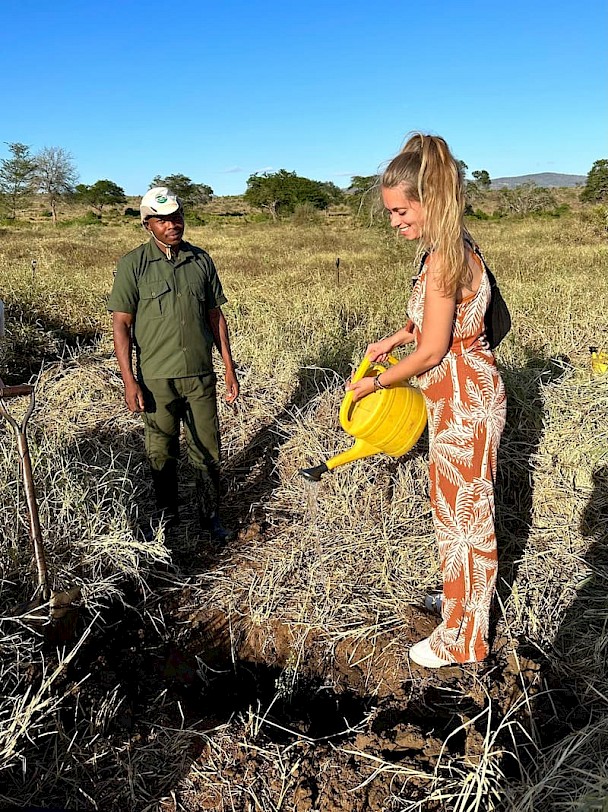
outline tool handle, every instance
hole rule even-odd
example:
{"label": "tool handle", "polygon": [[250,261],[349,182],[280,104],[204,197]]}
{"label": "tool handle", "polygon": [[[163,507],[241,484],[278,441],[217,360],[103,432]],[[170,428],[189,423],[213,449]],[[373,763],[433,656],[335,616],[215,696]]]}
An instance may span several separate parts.
{"label": "tool handle", "polygon": [[17,444],[20,461],[20,466],[23,479],[30,524],[30,535],[38,577],[38,585],[41,589],[44,600],[48,600],[50,596],[50,589],[46,561],[43,544],[35,487],[33,477],[32,466],[26,432],[22,430],[17,436]]}
{"label": "tool handle", "polygon": [[0,386],[0,399],[8,399],[16,397],[20,397],[30,395],[34,392],[34,388],[32,385],[22,384],[23,385],[9,386]]}
{"label": "tool handle", "polygon": [[[18,435],[25,432],[26,425],[35,407],[35,390],[34,386],[25,384],[9,387],[3,385],[0,379],[0,415],[6,419]],[[16,397],[27,396],[28,394],[30,398],[30,402],[20,425],[8,410],[5,400]]]}

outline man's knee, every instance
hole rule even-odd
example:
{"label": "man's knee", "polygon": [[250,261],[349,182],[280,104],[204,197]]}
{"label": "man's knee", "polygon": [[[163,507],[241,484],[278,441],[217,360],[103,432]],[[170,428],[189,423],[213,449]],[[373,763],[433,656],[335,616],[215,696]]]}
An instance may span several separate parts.
{"label": "man's knee", "polygon": [[192,408],[189,403],[185,419],[186,441],[189,459],[195,468],[205,468],[218,465],[220,457],[219,423],[216,411],[210,412]]}
{"label": "man's knee", "polygon": [[165,431],[161,431],[150,421],[146,420],[145,425],[144,440],[146,455],[152,468],[156,470],[161,470],[169,461],[177,461],[179,457],[179,432],[169,433]]}

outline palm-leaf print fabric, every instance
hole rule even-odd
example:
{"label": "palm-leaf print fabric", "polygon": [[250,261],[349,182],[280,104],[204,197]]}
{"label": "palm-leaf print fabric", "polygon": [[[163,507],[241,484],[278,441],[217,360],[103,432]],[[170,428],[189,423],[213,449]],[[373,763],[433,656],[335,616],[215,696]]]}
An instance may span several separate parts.
{"label": "palm-leaf print fabric", "polygon": [[[494,487],[498,448],[506,417],[506,400],[504,386],[485,338],[484,316],[490,300],[490,286],[488,277],[484,270],[478,291],[457,305],[449,350],[440,364],[417,378],[428,409],[430,496],[443,580],[442,622],[431,635],[431,647],[438,656],[460,662],[479,661],[487,655],[489,616],[497,575],[497,554],[494,515]],[[425,264],[417,280],[408,307],[408,314],[414,323],[416,339],[420,336],[423,318],[427,269]]]}

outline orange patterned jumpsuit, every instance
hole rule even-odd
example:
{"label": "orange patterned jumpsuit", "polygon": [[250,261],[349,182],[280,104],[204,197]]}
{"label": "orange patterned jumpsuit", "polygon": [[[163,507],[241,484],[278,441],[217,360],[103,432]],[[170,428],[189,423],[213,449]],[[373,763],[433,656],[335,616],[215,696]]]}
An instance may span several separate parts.
{"label": "orange patterned jumpsuit", "polygon": [[[442,621],[430,637],[431,648],[438,656],[458,662],[480,661],[488,654],[489,613],[497,576],[497,551],[494,520],[494,486],[498,448],[506,417],[506,399],[504,385],[485,337],[484,316],[490,300],[490,283],[484,269],[478,291],[457,304],[449,349],[440,364],[419,376],[418,381],[425,398],[428,413],[430,496],[443,580]],[[422,328],[427,269],[425,263],[416,282],[408,307],[408,314],[415,326],[415,341]],[[485,267],[483,260],[475,245],[473,256]]]}

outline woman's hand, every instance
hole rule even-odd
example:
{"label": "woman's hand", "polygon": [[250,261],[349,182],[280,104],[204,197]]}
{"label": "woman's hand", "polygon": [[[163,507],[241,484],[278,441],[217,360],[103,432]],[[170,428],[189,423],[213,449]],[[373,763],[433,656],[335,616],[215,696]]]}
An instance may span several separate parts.
{"label": "woman's hand", "polygon": [[397,345],[394,340],[394,336],[392,336],[373,343],[369,344],[364,355],[367,357],[373,362],[385,362],[390,354]]}
{"label": "woman's hand", "polygon": [[354,383],[349,381],[346,385],[346,390],[353,392],[353,402],[356,402],[374,391],[374,376],[366,376]]}

